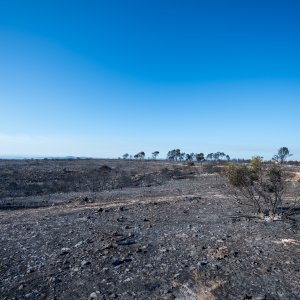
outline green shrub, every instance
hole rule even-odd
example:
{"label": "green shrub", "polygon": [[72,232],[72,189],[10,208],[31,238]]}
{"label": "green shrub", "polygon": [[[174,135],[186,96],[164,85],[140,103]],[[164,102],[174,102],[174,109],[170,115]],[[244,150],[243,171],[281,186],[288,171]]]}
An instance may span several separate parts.
{"label": "green shrub", "polygon": [[286,179],[284,170],[282,166],[275,163],[268,165],[264,165],[261,157],[257,156],[252,158],[248,165],[228,164],[225,169],[225,174],[229,182],[236,190],[242,198],[255,208],[256,212],[273,217],[278,213],[278,208],[282,205],[284,193],[286,190]]}

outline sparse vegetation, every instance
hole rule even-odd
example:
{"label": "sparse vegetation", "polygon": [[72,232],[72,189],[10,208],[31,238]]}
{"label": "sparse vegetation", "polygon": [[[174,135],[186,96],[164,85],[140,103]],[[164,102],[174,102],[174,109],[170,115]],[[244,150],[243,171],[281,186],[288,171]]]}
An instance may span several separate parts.
{"label": "sparse vegetation", "polygon": [[229,163],[226,167],[225,173],[229,182],[236,190],[236,195],[239,199],[246,200],[248,204],[252,205],[256,213],[260,214],[264,217],[268,217],[273,220],[282,217],[283,211],[281,209],[283,205],[284,197],[288,187],[287,174],[283,166],[275,163],[264,164],[262,157],[256,156],[247,164],[237,164]]}
{"label": "sparse vegetation", "polygon": [[126,152],[123,156],[123,159],[128,159],[129,158],[129,154],[127,153]]}
{"label": "sparse vegetation", "polygon": [[276,155],[273,156],[273,160],[278,162],[282,164],[286,161],[288,157],[292,156],[292,155],[287,147],[281,147],[278,151]]}

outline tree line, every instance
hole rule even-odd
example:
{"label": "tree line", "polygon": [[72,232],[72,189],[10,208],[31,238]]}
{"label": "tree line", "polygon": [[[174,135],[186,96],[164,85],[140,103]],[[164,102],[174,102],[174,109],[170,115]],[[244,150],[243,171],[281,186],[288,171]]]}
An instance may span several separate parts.
{"label": "tree line", "polygon": [[[179,149],[175,149],[168,151],[166,159],[172,161],[187,161],[191,162],[195,161],[199,162],[208,161],[214,162],[227,161],[246,163],[250,162],[250,160],[244,159],[231,159],[229,155],[223,152],[208,153],[205,157],[204,153],[187,153],[183,152]],[[281,147],[278,151],[273,157],[272,160],[281,163],[285,161],[288,157],[292,156],[292,155],[287,147]],[[129,159],[144,160],[146,156],[145,151],[141,151],[134,155],[126,153],[123,155],[123,159]],[[156,160],[160,152],[155,150],[148,159]]]}
{"label": "tree line", "polygon": [[[140,151],[140,152],[134,155],[130,155],[127,153],[126,152],[123,156],[123,159],[137,159],[141,160],[145,159],[145,155],[146,156],[144,151]],[[154,151],[152,154],[152,159],[156,159],[159,153],[159,151]]]}
{"label": "tree line", "polygon": [[[179,149],[174,149],[169,151],[168,152],[166,158],[167,160],[174,161],[188,161],[192,162],[193,161],[202,162],[206,160],[211,161],[221,161],[225,160],[229,161],[231,157],[223,152],[210,153],[205,156],[204,153],[187,153],[183,152]],[[134,155],[131,155],[127,153],[123,154],[123,159],[129,159],[144,160],[146,156],[145,151],[141,151]],[[156,160],[160,152],[158,151],[154,151],[148,159],[152,159]]]}

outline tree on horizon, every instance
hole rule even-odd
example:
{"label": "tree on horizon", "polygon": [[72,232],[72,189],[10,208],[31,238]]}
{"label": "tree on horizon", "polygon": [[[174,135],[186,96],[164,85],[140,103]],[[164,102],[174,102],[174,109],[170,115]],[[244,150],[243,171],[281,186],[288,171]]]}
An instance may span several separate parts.
{"label": "tree on horizon", "polygon": [[155,160],[157,157],[159,153],[159,151],[154,151],[152,154],[152,158]]}

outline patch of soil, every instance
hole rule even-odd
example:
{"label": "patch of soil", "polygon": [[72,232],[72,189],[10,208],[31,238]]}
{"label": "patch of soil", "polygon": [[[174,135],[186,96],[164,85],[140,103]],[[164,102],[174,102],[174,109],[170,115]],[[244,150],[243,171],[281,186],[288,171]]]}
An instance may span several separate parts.
{"label": "patch of soil", "polygon": [[[266,222],[257,218],[248,219],[241,216],[250,212],[249,206],[243,206],[225,192],[227,183],[218,175],[204,174],[200,166],[191,167],[164,162],[98,161],[40,161],[28,168],[27,162],[6,162],[6,172],[9,183],[3,182],[5,198],[10,197],[13,206],[15,202],[24,203],[34,201],[36,208],[0,210],[1,243],[0,252],[0,299],[287,299],[300,299],[300,251],[299,214],[294,216],[299,222]],[[14,189],[8,187],[11,181],[33,183],[33,178],[25,179],[28,174],[36,175],[43,183],[47,173],[63,182],[65,174],[85,174],[84,184],[95,179],[88,177],[100,172],[105,179],[118,177],[125,173],[130,186],[96,190],[86,189],[85,185],[72,185],[71,191],[51,194],[52,178],[47,185],[50,191],[45,195],[24,196],[21,189],[14,198],[9,193]],[[40,201],[44,201],[48,207],[38,207]]]}

